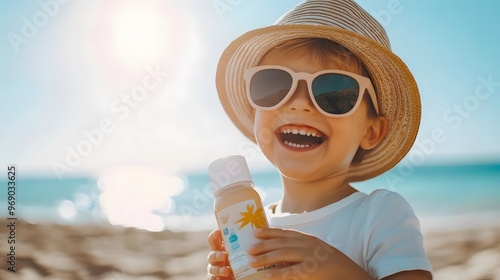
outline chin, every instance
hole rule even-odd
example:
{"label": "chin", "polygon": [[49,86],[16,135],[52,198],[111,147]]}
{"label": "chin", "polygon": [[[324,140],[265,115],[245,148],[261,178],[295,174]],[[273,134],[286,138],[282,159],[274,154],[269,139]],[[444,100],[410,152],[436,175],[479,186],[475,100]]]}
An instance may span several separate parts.
{"label": "chin", "polygon": [[287,161],[282,161],[275,164],[276,168],[277,168],[281,175],[289,179],[299,181],[315,181],[323,177],[320,173],[318,168],[311,165],[305,165],[300,163]]}

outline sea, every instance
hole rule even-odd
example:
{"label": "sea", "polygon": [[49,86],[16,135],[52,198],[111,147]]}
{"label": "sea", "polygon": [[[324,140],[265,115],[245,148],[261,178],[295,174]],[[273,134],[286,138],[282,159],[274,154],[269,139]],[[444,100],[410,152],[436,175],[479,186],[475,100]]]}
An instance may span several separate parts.
{"label": "sea", "polygon": [[[213,205],[213,198],[208,176],[206,172],[179,174],[161,174],[153,172],[139,172],[137,176],[131,176],[131,170],[126,170],[112,174],[96,175],[62,178],[46,176],[30,176],[22,173],[15,181],[15,193],[7,193],[8,178],[1,178],[0,205],[0,218],[14,217],[33,223],[85,224],[106,223],[117,226],[133,227],[151,231],[203,231],[215,228],[216,224],[212,209]],[[487,163],[489,164],[456,165],[397,166],[385,174],[370,180],[352,184],[358,190],[369,193],[377,189],[386,189],[400,193],[412,206],[424,229],[476,226],[500,222],[500,163]],[[281,183],[279,174],[273,170],[251,172],[253,181],[265,204],[277,201],[281,195]]]}

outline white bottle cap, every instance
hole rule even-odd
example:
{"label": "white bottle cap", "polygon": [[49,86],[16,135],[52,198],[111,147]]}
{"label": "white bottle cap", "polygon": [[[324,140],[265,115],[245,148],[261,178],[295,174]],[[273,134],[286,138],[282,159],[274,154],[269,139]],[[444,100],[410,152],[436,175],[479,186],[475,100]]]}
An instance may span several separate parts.
{"label": "white bottle cap", "polygon": [[249,170],[247,163],[244,157],[239,155],[235,155],[218,159],[213,162],[209,165],[209,173],[212,189],[214,194],[218,191],[227,186],[240,182],[252,182],[251,176]]}

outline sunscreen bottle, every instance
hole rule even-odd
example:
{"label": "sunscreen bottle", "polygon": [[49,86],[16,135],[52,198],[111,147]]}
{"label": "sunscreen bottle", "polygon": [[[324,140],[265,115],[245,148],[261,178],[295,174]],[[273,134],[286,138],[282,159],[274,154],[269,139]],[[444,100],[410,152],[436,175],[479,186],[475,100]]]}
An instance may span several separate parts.
{"label": "sunscreen bottle", "polygon": [[267,228],[268,224],[260,196],[254,188],[253,184],[245,158],[237,155],[219,159],[210,164],[209,168],[209,172],[212,189],[215,197],[214,206],[214,211],[217,221],[234,275],[237,280],[260,280],[264,278],[267,270],[278,266],[274,265],[258,268],[252,267],[249,262],[247,250],[259,240],[254,235],[254,230],[258,228]]}

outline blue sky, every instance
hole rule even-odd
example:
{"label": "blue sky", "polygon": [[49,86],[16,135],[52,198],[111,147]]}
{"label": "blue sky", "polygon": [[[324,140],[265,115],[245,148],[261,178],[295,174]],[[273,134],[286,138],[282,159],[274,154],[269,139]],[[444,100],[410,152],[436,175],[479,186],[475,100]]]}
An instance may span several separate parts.
{"label": "blue sky", "polygon": [[[225,115],[217,99],[214,82],[215,70],[219,56],[227,44],[245,31],[272,24],[280,15],[300,1],[239,0],[197,1],[124,0],[94,1],[71,0],[0,1],[0,80],[2,144],[0,148],[0,160],[3,165],[15,163],[26,173],[57,175],[56,169],[66,176],[124,166],[162,166],[175,171],[205,169],[214,158],[236,153],[245,155],[253,167],[268,168],[269,164],[252,144],[240,134]],[[359,4],[382,22],[390,38],[393,51],[402,58],[413,72],[421,90],[423,109],[421,129],[412,154],[425,154],[425,163],[467,163],[500,160],[500,88],[499,21],[500,2],[492,0],[480,1],[385,0],[381,1],[358,0]]]}

